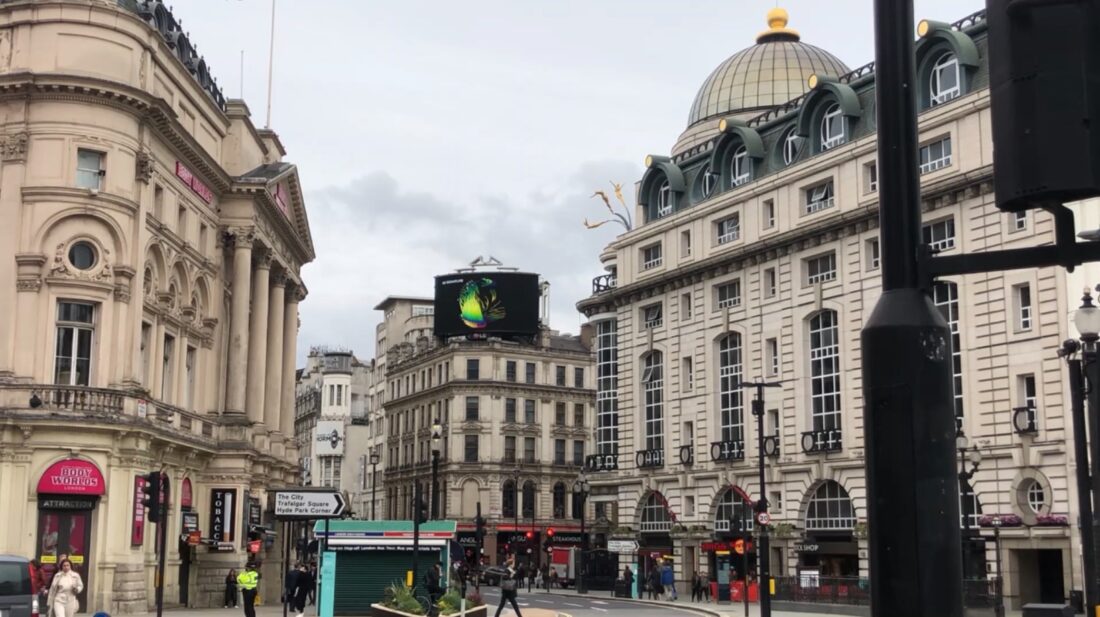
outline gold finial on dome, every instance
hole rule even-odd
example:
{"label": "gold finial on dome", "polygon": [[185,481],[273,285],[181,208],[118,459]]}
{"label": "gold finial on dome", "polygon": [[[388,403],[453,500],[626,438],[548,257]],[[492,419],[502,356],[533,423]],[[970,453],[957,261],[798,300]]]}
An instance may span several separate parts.
{"label": "gold finial on dome", "polygon": [[770,29],[760,33],[757,37],[757,44],[775,41],[798,41],[800,37],[797,31],[786,27],[789,20],[788,12],[784,9],[777,7],[767,12],[767,23]]}

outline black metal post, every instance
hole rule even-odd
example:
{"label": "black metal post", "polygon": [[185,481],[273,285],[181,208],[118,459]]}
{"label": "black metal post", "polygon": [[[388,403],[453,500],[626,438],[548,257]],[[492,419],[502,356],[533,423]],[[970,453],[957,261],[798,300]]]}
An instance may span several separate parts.
{"label": "black metal post", "polygon": [[415,588],[417,582],[420,529],[420,506],[422,497],[421,490],[421,483],[418,481],[414,483],[413,512],[413,544],[412,567],[412,583],[411,587]]}
{"label": "black metal post", "polygon": [[1094,548],[1093,529],[1092,496],[1089,467],[1088,437],[1086,433],[1085,404],[1085,394],[1081,360],[1068,357],[1069,383],[1074,441],[1074,450],[1076,462],[1075,471],[1079,512],[1079,524],[1082,541],[1083,572],[1086,614],[1096,614],[1091,608],[1099,602],[1096,569],[1096,554]]}
{"label": "black metal post", "polygon": [[429,518],[434,520],[438,517],[439,509],[438,510],[439,500],[438,476],[440,452],[437,448],[432,450],[431,475],[431,480],[430,513]]}
{"label": "black metal post", "polygon": [[288,617],[288,606],[290,602],[290,596],[294,591],[286,586],[289,571],[291,542],[290,525],[289,521],[283,521],[282,529],[283,539],[283,548],[284,552],[283,557],[283,596],[283,617]]}
{"label": "black metal post", "polygon": [[963,482],[968,480],[966,469],[965,448],[959,448],[959,486],[960,494],[963,498],[960,502],[961,515],[963,520],[962,547],[962,566],[964,598],[969,595],[967,592],[967,579],[969,575],[968,568],[968,559],[970,535],[970,518],[967,511],[967,505],[971,500],[970,494],[965,490],[968,485]]}
{"label": "black metal post", "polygon": [[[323,570],[325,555],[327,548],[330,531],[330,519],[326,517],[324,520],[324,535],[320,544],[318,560],[318,578],[316,595],[318,608],[322,601],[321,583],[324,579],[323,574]],[[327,581],[333,585],[334,581]]]}
{"label": "black metal post", "polygon": [[588,496],[588,490],[583,488],[576,493],[580,500],[580,522],[581,544],[579,571],[577,574],[577,592],[580,594],[587,594],[587,589],[584,577],[586,570],[586,556],[588,545],[587,536],[585,526],[585,517],[586,503]]}
{"label": "black metal post", "polygon": [[749,522],[751,519],[751,505],[748,503],[743,503],[742,512],[742,537],[744,542],[743,546],[742,557],[743,571],[742,569],[743,581],[743,602],[745,613],[745,617],[749,617],[750,604],[749,601],[749,546],[752,536],[749,530]]}
{"label": "black metal post", "polygon": [[160,498],[161,502],[158,521],[156,521],[157,531],[158,557],[155,594],[156,612],[157,617],[162,617],[163,608],[164,575],[165,571],[167,536],[167,521],[168,515],[167,508],[170,501],[168,492],[170,487],[167,481],[167,475],[162,472],[159,477],[160,483]]}
{"label": "black metal post", "polygon": [[927,495],[959,495],[955,466],[955,418],[952,389],[951,336],[946,323],[920,284],[920,190],[917,159],[916,82],[914,63],[913,0],[875,0],[876,102],[883,291],[861,334],[865,449],[867,465],[872,617],[961,617],[963,603],[958,499],[932,500]]}
{"label": "black metal post", "polygon": [[[765,471],[764,432],[765,411],[764,406],[764,387],[781,387],[779,382],[768,383],[760,381],[752,384],[756,390],[756,396],[752,403],[752,413],[757,418],[759,490],[760,493],[756,509],[757,515],[768,512],[768,506]],[[770,549],[769,526],[764,524],[760,524],[758,557],[759,577],[759,597],[761,617],[771,617],[770,592],[771,588],[770,579]]]}
{"label": "black metal post", "polygon": [[[1090,454],[1091,484],[1091,496],[1094,506],[1089,523],[1092,525],[1090,545],[1094,568],[1092,575],[1093,584],[1100,590],[1100,584],[1097,580],[1098,573],[1095,569],[1097,557],[1100,556],[1100,548],[1096,543],[1100,538],[1100,471],[1100,357],[1097,340],[1093,337],[1082,337],[1082,364],[1087,400],[1087,412]],[[1086,614],[1095,615],[1100,613],[1100,591],[1087,601],[1091,610],[1086,610]],[[1084,464],[1078,461],[1078,466]]]}
{"label": "black metal post", "polygon": [[376,508],[377,470],[376,472],[377,463],[372,463],[372,490],[371,495],[372,499],[371,510],[371,521],[376,520]]}
{"label": "black metal post", "polygon": [[482,518],[481,503],[479,500],[476,504],[476,521],[475,523],[477,532],[476,537],[476,543],[475,566],[473,569],[474,575],[474,585],[476,589],[480,590],[480,573],[484,539],[483,530],[481,524]]}
{"label": "black metal post", "polygon": [[1003,582],[1004,584],[1001,558],[1000,535],[1000,524],[995,524],[994,529],[995,561],[997,572],[997,577],[994,610],[995,617],[1004,617],[1005,613],[1005,609],[1003,601]]}

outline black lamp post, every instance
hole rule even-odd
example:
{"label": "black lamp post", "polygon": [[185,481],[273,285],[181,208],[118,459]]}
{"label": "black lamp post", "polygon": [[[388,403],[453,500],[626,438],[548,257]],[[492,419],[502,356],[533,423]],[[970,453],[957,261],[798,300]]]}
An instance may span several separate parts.
{"label": "black lamp post", "polygon": [[757,419],[759,491],[759,498],[756,504],[756,514],[759,532],[758,562],[759,570],[759,597],[761,617],[771,617],[770,594],[771,590],[770,571],[769,522],[765,469],[764,423],[765,419],[764,400],[764,387],[781,387],[781,382],[764,382],[759,380],[754,383],[741,385],[755,387],[756,394],[751,406],[752,413]]}
{"label": "black lamp post", "polygon": [[429,516],[432,520],[438,518],[439,512],[439,494],[438,475],[441,443],[442,437],[442,426],[437,423],[431,427],[432,454],[430,511]]}
{"label": "black lamp post", "polygon": [[380,459],[380,457],[377,451],[373,451],[370,455],[369,459],[372,469],[371,483],[372,487],[371,494],[372,499],[371,510],[371,520],[376,520],[376,500],[377,478],[377,473],[376,469]]}
{"label": "black lamp post", "polygon": [[[963,523],[962,563],[964,581],[970,577],[968,565],[971,539],[970,517],[977,512],[971,512],[972,508],[974,490],[970,482],[980,465],[981,461],[981,454],[976,445],[969,447],[969,441],[961,427],[957,432],[956,442],[959,458],[959,470],[958,474],[961,500],[961,508]],[[967,471],[966,464],[968,459],[972,467]],[[964,583],[964,599],[966,596]]]}
{"label": "black lamp post", "polygon": [[582,473],[573,486],[574,499],[579,501],[581,544],[579,570],[577,574],[577,592],[580,594],[586,594],[587,590],[584,577],[586,570],[586,556],[588,543],[585,526],[585,516],[586,502],[590,492],[590,486],[586,476]]}
{"label": "black lamp post", "polygon": [[1003,577],[1001,560],[1000,537],[1000,527],[1002,523],[1000,516],[994,516],[991,521],[994,531],[994,536],[995,558],[997,577],[995,593],[994,613],[995,617],[1004,617],[1005,611],[1003,600]]}
{"label": "black lamp post", "polygon": [[513,495],[514,497],[514,521],[513,544],[517,544],[513,548],[518,561],[519,550],[518,545],[518,537],[524,537],[520,535],[518,522],[520,510],[520,487],[519,483],[520,475],[520,468],[513,469],[514,487]]}

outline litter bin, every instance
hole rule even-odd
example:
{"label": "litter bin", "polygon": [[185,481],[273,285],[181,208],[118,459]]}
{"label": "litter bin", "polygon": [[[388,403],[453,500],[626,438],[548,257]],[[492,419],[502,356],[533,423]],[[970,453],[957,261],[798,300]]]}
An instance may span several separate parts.
{"label": "litter bin", "polygon": [[1071,590],[1070,595],[1070,603],[1073,608],[1075,613],[1084,613],[1084,592],[1081,590]]}
{"label": "litter bin", "polygon": [[626,580],[622,579],[616,579],[614,587],[614,597],[619,598],[631,598],[631,590]]}
{"label": "litter bin", "polygon": [[1043,604],[1033,603],[1023,605],[1023,617],[1074,617],[1075,614],[1072,607],[1068,604]]}

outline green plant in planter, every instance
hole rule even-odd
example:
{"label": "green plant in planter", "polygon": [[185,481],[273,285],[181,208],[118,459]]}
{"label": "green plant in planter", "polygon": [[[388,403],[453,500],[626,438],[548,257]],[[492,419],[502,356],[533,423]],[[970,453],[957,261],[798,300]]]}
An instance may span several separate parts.
{"label": "green plant in planter", "polygon": [[793,524],[789,523],[776,523],[772,525],[772,534],[776,537],[793,537],[795,534],[795,529]]}
{"label": "green plant in planter", "polygon": [[867,538],[869,530],[868,523],[865,521],[858,521],[854,526],[853,530],[853,534],[856,538],[863,539]]}
{"label": "green plant in planter", "polygon": [[416,598],[414,594],[414,588],[410,588],[403,582],[395,582],[385,589],[382,605],[396,610],[412,614],[419,615],[425,614],[424,608]]}

